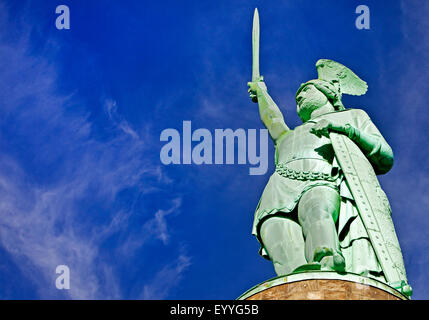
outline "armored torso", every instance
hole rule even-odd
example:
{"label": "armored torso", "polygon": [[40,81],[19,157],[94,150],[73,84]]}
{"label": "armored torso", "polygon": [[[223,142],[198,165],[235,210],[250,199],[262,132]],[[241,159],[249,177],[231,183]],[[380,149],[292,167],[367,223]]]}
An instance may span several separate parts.
{"label": "armored torso", "polygon": [[323,136],[319,137],[309,131],[312,129],[316,122],[311,120],[290,131],[283,139],[281,139],[278,143],[276,150],[276,161],[278,165],[294,171],[295,172],[301,172],[308,175],[312,173],[331,174],[333,161],[335,154],[330,139]]}

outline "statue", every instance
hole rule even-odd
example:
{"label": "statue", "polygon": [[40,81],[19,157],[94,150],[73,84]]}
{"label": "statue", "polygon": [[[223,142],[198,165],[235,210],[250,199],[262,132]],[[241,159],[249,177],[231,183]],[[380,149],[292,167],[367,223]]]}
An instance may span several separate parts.
{"label": "statue", "polygon": [[252,81],[248,83],[251,100],[259,104],[260,117],[268,130],[275,146],[275,160],[276,168],[265,188],[256,209],[252,233],[256,236],[261,245],[260,254],[273,262],[277,276],[312,270],[326,270],[344,273],[352,273],[379,280],[409,296],[413,293],[408,284],[402,255],[391,217],[391,210],[388,200],[375,175],[387,173],[393,166],[393,154],[390,147],[365,111],[358,109],[346,109],[341,102],[342,94],[363,95],[367,90],[367,84],[348,68],[332,60],[322,59],[316,62],[318,78],[301,84],[296,94],[297,112],[304,124],[292,129],[287,126],[280,110],[268,93],[267,88],[259,71],[259,18],[255,8],[253,27],[253,64]]}

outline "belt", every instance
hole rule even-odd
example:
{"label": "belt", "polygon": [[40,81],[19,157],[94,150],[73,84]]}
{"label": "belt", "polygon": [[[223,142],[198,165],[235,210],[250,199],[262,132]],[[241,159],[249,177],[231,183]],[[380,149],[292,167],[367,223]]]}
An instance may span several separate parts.
{"label": "belt", "polygon": [[291,169],[286,166],[287,165],[279,162],[276,166],[276,172],[283,177],[295,180],[305,181],[308,180],[312,181],[317,180],[321,180],[333,182],[337,180],[339,173],[335,175],[330,174],[321,172],[302,171],[298,170]]}

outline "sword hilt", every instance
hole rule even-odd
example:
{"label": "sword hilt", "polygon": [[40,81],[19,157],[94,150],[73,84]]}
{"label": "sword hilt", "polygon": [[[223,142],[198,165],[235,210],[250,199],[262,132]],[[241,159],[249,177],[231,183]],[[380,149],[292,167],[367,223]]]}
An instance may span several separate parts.
{"label": "sword hilt", "polygon": [[248,91],[250,94],[250,95],[252,102],[256,103],[258,102],[257,95],[257,82],[263,82],[264,79],[262,75],[260,75],[257,79],[247,83],[248,87],[249,87]]}

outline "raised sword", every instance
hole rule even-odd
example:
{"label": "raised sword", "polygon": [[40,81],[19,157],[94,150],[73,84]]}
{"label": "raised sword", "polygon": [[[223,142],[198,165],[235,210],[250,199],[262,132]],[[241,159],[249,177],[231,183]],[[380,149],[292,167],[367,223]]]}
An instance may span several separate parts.
{"label": "raised sword", "polygon": [[[260,75],[259,66],[259,49],[260,35],[260,31],[259,16],[257,8],[255,8],[253,19],[252,40],[252,75],[252,82],[254,82],[263,81],[263,77]],[[256,94],[252,99],[253,102],[257,102],[257,99]]]}

